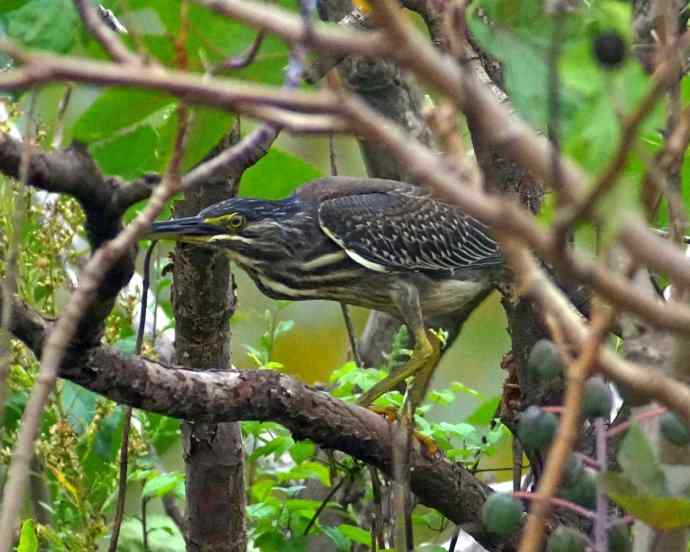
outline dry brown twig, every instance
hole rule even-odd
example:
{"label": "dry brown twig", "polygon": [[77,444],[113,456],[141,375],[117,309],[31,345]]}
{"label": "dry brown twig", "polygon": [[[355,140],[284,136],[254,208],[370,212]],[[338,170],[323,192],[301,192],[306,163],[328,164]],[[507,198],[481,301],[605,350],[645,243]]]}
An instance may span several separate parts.
{"label": "dry brown twig", "polygon": [[285,112],[294,112],[305,115],[314,114],[323,122],[324,115],[337,114],[334,95],[326,90],[310,92],[252,84],[242,81],[209,77],[177,70],[158,67],[124,65],[115,63],[94,61],[23,50],[5,39],[0,39],[0,49],[23,64],[18,68],[0,74],[0,89],[8,91],[22,89],[49,81],[69,80],[100,85],[127,85],[168,92],[184,99],[263,119]]}

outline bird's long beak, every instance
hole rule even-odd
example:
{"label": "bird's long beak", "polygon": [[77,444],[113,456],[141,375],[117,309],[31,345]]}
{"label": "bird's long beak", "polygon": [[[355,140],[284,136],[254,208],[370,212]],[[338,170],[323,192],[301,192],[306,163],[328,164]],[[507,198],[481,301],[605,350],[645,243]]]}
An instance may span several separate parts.
{"label": "bird's long beak", "polygon": [[207,223],[200,217],[194,216],[168,220],[153,223],[150,232],[143,238],[154,240],[171,240],[195,243],[208,243],[212,237],[228,233],[226,229],[220,226]]}

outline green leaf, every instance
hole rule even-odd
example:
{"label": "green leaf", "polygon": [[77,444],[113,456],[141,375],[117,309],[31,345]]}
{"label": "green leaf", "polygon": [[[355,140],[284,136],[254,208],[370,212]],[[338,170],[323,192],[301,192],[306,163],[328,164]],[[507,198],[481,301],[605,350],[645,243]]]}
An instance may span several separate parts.
{"label": "green leaf", "polygon": [[33,519],[26,519],[22,524],[19,542],[17,548],[17,552],[38,552],[39,549],[35,523]]}
{"label": "green leaf", "polygon": [[340,530],[336,527],[324,526],[319,526],[320,531],[331,539],[335,545],[338,551],[346,552],[350,550],[350,540],[344,536]]}
{"label": "green leaf", "polygon": [[130,354],[134,354],[136,347],[136,335],[131,335],[122,339],[121,339],[114,343],[113,347],[123,353]]}
{"label": "green leaf", "polygon": [[690,499],[670,496],[657,496],[641,493],[637,484],[630,479],[622,475],[614,473],[604,473],[599,475],[599,481],[604,487],[609,497],[627,512],[655,529],[665,531],[690,526]]}
{"label": "green leaf", "polygon": [[163,416],[159,414],[146,412],[140,412],[139,415],[144,421],[147,432],[146,436],[153,444],[158,454],[164,454],[171,446],[179,441],[180,429],[181,423],[179,419]]}
{"label": "green leaf", "polygon": [[264,445],[254,450],[249,456],[249,461],[254,461],[259,458],[273,454],[274,456],[278,457],[288,450],[293,446],[294,442],[292,438],[288,436],[279,436],[274,438]]}
{"label": "green leaf", "polygon": [[64,380],[61,395],[61,402],[63,410],[66,412],[69,423],[78,434],[83,433],[95,415],[96,408],[99,398],[96,394],[67,380]]}
{"label": "green leaf", "polygon": [[281,320],[276,326],[274,333],[274,338],[278,337],[289,332],[294,326],[294,320]]}
{"label": "green leaf", "polygon": [[247,506],[247,515],[251,518],[258,520],[272,518],[277,514],[278,509],[277,505],[264,502],[260,502],[262,503],[251,504]]}
{"label": "green leaf", "polygon": [[146,482],[142,491],[142,498],[148,498],[161,497],[166,495],[175,490],[180,483],[184,481],[184,475],[180,472],[168,472],[156,476],[150,479]]}
{"label": "green leaf", "polygon": [[17,9],[33,0],[4,0],[2,10],[5,12],[10,12]]}
{"label": "green leaf", "polygon": [[273,530],[271,530],[261,534],[255,539],[254,544],[261,552],[270,552],[282,550],[285,539],[281,532]]}
{"label": "green leaf", "polygon": [[101,422],[95,435],[92,447],[93,452],[102,460],[107,462],[114,460],[116,454],[119,449],[121,442],[121,432],[124,419],[124,411],[120,408],[116,408],[106,417]]}
{"label": "green leaf", "polygon": [[316,462],[310,461],[305,461],[299,465],[280,475],[282,480],[291,479],[307,479],[312,478],[317,479],[325,486],[330,486],[330,473],[328,467]]}
{"label": "green leaf", "polygon": [[298,441],[291,447],[289,452],[293,460],[296,464],[300,464],[304,461],[314,456],[316,451],[316,447],[314,443],[310,441]]}
{"label": "green leaf", "polygon": [[73,132],[74,138],[85,143],[89,143],[110,138],[117,132],[135,125],[141,125],[145,119],[165,107],[170,116],[174,105],[173,100],[170,96],[160,93],[143,90],[133,89],[110,88],[102,93],[79,118],[74,126]]}
{"label": "green leaf", "polygon": [[448,389],[443,389],[441,390],[433,390],[429,395],[429,400],[434,403],[440,405],[444,406],[452,403],[455,399],[455,394]]}
{"label": "green leaf", "polygon": [[463,393],[471,395],[478,398],[482,398],[482,394],[478,391],[474,389],[467,386],[461,382],[457,381],[452,381],[449,386],[450,390],[456,393]]}
{"label": "green leaf", "polygon": [[127,179],[132,179],[138,177],[147,172],[162,172],[167,164],[171,150],[174,128],[174,123],[169,122],[159,126],[143,125],[116,135],[112,139],[96,142],[90,146],[90,151],[104,173],[111,175],[117,175]]}
{"label": "green leaf", "polygon": [[476,426],[488,426],[496,417],[498,407],[500,403],[501,397],[497,395],[485,401],[481,404],[467,417],[466,422]]}
{"label": "green leaf", "polygon": [[354,361],[348,361],[338,368],[334,370],[331,374],[329,378],[329,382],[332,383],[336,382],[354,372],[359,369]]}
{"label": "green leaf", "polygon": [[255,165],[246,171],[241,180],[240,195],[247,197],[254,197],[266,199],[277,199],[286,197],[298,187],[308,181],[322,176],[318,170],[300,159],[279,149],[274,147]]}
{"label": "green leaf", "polygon": [[643,493],[658,496],[668,494],[668,490],[665,475],[641,427],[635,421],[630,427],[624,439],[618,454],[618,461],[623,470],[623,474],[638,486]]}
{"label": "green leaf", "polygon": [[79,17],[72,2],[68,0],[32,0],[6,15],[5,19],[7,32],[10,37],[30,48],[43,49],[61,53],[67,52],[74,44],[79,35],[81,27]]}
{"label": "green leaf", "polygon": [[337,527],[343,535],[352,541],[353,541],[368,547],[371,547],[371,536],[369,532],[359,527],[347,524],[342,524]]}
{"label": "green leaf", "polygon": [[[304,499],[289,499],[284,502],[284,504],[287,510],[292,512],[299,511],[307,511],[313,513],[322,505],[322,501],[318,500]],[[331,503],[334,505],[337,503]]]}
{"label": "green leaf", "polygon": [[444,422],[440,422],[439,426],[442,430],[446,432],[456,436],[462,439],[466,439],[477,433],[477,429],[473,426],[469,424],[465,423],[452,424]]}
{"label": "green leaf", "polygon": [[280,548],[280,552],[306,552],[307,548],[307,541],[309,539],[305,536],[296,536],[298,537],[293,537],[285,542]]}
{"label": "green leaf", "polygon": [[191,110],[190,123],[186,140],[186,147],[182,164],[183,170],[188,170],[199,163],[220,143],[222,138],[228,134],[234,123],[235,117],[228,113],[217,109],[206,107],[196,107]]}

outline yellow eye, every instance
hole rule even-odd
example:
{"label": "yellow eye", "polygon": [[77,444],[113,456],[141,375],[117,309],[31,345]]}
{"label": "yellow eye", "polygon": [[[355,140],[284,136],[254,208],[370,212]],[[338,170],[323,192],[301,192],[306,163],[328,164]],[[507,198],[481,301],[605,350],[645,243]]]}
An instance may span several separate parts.
{"label": "yellow eye", "polygon": [[245,223],[245,217],[239,214],[233,214],[228,222],[230,228],[237,230],[243,227]]}

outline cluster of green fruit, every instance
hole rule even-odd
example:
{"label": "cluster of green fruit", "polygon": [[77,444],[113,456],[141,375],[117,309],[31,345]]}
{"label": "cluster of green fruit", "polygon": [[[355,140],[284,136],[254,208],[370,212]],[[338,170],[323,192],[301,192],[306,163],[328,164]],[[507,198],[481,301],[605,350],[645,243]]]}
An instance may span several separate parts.
{"label": "cluster of green fruit", "polygon": [[[482,514],[482,520],[486,529],[490,533],[499,537],[506,537],[516,532],[521,526],[525,511],[522,502],[508,494],[502,493],[497,493],[490,496],[485,503]],[[549,536],[546,547],[546,552],[585,552],[590,544],[588,539],[582,532],[561,525]],[[632,542],[629,529],[627,525],[620,523],[611,526],[608,530],[608,552],[630,552],[632,548]]]}
{"label": "cluster of green fruit", "polygon": [[[482,520],[487,531],[499,537],[506,537],[517,531],[523,523],[524,508],[521,501],[509,494],[497,493],[488,498],[484,506]],[[571,454],[564,469],[558,496],[591,511],[596,507],[596,477],[592,470],[586,469],[578,455]],[[533,404],[521,414],[518,427],[518,436],[522,445],[529,451],[542,451],[553,441],[559,423],[555,414]],[[527,365],[527,376],[531,382],[541,385],[548,385],[563,379],[565,372],[565,366],[561,355],[555,345],[549,340],[541,340],[532,348]],[[603,417],[608,419],[613,406],[613,399],[608,384],[600,377],[592,377],[586,381],[581,406],[583,418],[592,419]],[[547,547],[548,552],[576,552],[586,550],[589,541],[585,535],[571,528],[560,527],[548,538]],[[631,544],[628,527],[622,523],[611,527],[609,531],[610,550],[617,552],[630,550]]]}

